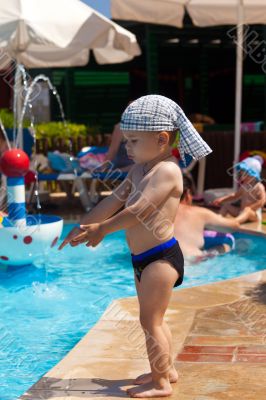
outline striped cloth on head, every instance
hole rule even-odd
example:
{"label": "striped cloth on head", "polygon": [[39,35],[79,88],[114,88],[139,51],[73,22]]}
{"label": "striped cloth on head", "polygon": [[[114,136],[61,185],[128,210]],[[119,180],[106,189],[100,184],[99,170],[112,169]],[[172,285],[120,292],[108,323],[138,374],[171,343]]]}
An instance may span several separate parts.
{"label": "striped cloth on head", "polygon": [[180,130],[180,136],[179,149],[181,157],[186,165],[185,153],[191,155],[193,159],[197,160],[206,156],[213,151],[201,137],[178,104],[166,97],[159,95],[148,95],[139,98],[131,103],[126,109],[122,115],[120,125],[121,131],[171,131]]}

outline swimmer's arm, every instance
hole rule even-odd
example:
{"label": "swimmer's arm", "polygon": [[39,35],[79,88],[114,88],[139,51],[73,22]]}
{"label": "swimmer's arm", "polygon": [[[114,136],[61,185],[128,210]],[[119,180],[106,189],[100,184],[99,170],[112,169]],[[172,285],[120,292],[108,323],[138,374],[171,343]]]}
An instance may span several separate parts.
{"label": "swimmer's arm", "polygon": [[135,203],[117,214],[101,223],[101,228],[104,235],[124,229],[127,229],[142,222],[144,223],[158,208],[162,204],[163,204],[170,195],[173,190],[177,190],[181,196],[182,190],[182,178],[180,169],[175,165],[167,165],[160,168],[156,171],[147,184],[140,197]]}
{"label": "swimmer's arm", "polygon": [[218,230],[221,228],[228,228],[234,230],[235,230],[239,229],[240,225],[236,219],[234,218],[226,218],[221,215],[204,208],[200,211],[204,214],[203,215],[205,222],[205,227],[207,226],[211,226]]}

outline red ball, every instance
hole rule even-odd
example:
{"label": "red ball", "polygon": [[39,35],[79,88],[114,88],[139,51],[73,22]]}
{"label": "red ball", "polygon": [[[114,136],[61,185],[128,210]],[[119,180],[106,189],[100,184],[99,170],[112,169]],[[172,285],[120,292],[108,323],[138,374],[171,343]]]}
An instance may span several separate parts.
{"label": "red ball", "polygon": [[2,173],[9,177],[19,177],[23,176],[28,172],[30,164],[30,161],[28,156],[23,150],[19,149],[10,149],[12,150],[7,150],[3,155],[0,160],[0,166]]}

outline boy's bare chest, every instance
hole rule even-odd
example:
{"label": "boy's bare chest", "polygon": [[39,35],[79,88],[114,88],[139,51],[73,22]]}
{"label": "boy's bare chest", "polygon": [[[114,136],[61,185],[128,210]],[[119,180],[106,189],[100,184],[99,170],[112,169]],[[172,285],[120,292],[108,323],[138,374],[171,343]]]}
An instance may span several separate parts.
{"label": "boy's bare chest", "polygon": [[127,202],[127,206],[129,206],[133,204],[139,199],[148,183],[149,179],[147,179],[144,175],[144,177],[140,175],[136,177],[135,176],[133,180],[132,178],[132,183],[131,190],[129,194]]}
{"label": "boy's bare chest", "polygon": [[261,185],[257,184],[254,186],[246,185],[242,187],[242,198],[244,201],[245,202],[253,202],[260,199],[261,197],[261,193],[260,186]]}

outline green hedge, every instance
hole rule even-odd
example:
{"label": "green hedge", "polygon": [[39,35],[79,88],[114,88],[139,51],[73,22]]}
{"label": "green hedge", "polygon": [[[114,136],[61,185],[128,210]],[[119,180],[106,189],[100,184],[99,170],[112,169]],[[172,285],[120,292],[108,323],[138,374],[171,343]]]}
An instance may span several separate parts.
{"label": "green hedge", "polygon": [[88,132],[87,128],[86,126],[81,124],[67,123],[66,125],[62,122],[48,122],[50,123],[45,123],[39,124],[35,126],[36,134],[37,139],[46,138],[56,138],[54,137],[63,138],[67,138],[65,139],[73,138],[73,139],[80,136],[87,136]]}
{"label": "green hedge", "polygon": [[[14,116],[13,112],[12,112],[7,109],[0,109],[0,117],[5,128],[8,129],[13,129]],[[30,121],[26,119],[23,122],[23,128],[26,128],[30,126]]]}
{"label": "green hedge", "polygon": [[[92,136],[98,134],[101,130],[99,126],[87,126],[83,124],[78,124],[67,122],[66,125],[62,122],[48,122],[48,123],[35,124],[36,135],[37,139],[47,138],[48,140],[54,138],[63,138],[67,139],[81,137],[85,137],[88,135]],[[12,112],[6,109],[0,109],[0,117],[2,120],[3,124],[6,129],[13,129],[14,116]],[[24,129],[30,126],[30,121],[25,119],[23,125]]]}

